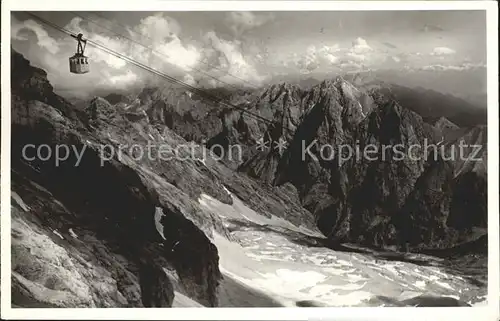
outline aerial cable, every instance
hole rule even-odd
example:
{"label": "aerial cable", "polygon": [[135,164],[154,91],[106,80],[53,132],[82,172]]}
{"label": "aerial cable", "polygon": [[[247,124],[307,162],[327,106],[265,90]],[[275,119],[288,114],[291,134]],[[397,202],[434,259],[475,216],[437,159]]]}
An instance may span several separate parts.
{"label": "aerial cable", "polygon": [[[114,31],[110,28],[107,27],[79,14],[71,11],[72,14],[97,26],[111,32],[115,35],[123,38],[144,48],[158,55],[160,55],[168,59],[172,58],[171,57],[148,46],[138,41]],[[239,90],[240,88],[234,85],[228,83],[202,70],[198,69],[194,67],[186,67],[191,70],[196,71],[218,82],[233,88]],[[167,61],[170,64],[179,68],[181,67]],[[252,85],[254,89],[258,89],[256,86]],[[226,72],[225,72],[226,75],[233,76]],[[197,62],[202,63],[201,60]]]}
{"label": "aerial cable", "polygon": [[[114,56],[163,78],[170,82],[178,84],[192,92],[212,101],[212,102],[221,104],[226,107],[235,109],[247,114],[257,119],[272,125],[278,125],[287,130],[293,133],[291,129],[285,126],[281,126],[277,121],[273,121],[252,112],[244,108],[235,105],[229,102],[225,102],[220,98],[188,84],[184,82],[152,68],[129,57],[123,55],[97,42],[88,39],[84,40],[89,44]],[[39,16],[29,12],[25,12],[26,14],[43,23],[72,37],[78,37],[68,30],[40,17]]]}

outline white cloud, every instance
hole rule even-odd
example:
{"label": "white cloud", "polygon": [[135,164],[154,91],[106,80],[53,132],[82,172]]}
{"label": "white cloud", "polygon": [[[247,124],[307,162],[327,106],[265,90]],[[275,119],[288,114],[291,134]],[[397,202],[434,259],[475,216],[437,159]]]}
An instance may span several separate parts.
{"label": "white cloud", "polygon": [[332,63],[336,63],[338,60],[338,58],[334,53],[338,52],[338,45],[329,46],[323,45],[317,52],[317,56],[320,61],[321,62]]}
{"label": "white cloud", "polygon": [[[129,28],[129,33],[132,38],[146,47],[138,45],[136,47],[143,51],[143,59],[149,56],[149,63],[163,61],[176,66],[186,71],[192,70],[198,64],[201,57],[201,49],[191,44],[187,44],[182,41],[180,37],[181,31],[181,26],[176,20],[162,13],[158,13],[141,19],[140,24],[133,28]],[[155,58],[151,60],[151,54]],[[152,51],[147,49],[151,47]]]}
{"label": "white cloud", "polygon": [[350,60],[359,62],[364,61],[367,59],[366,56],[367,55],[355,53],[354,52],[350,52],[345,55],[350,59]]}
{"label": "white cloud", "polygon": [[216,68],[209,69],[212,75],[217,75],[223,82],[234,82],[238,80],[241,85],[241,80],[252,83],[257,84],[264,80],[255,68],[244,55],[241,47],[242,43],[236,40],[232,41],[225,40],[217,36],[215,32],[211,31],[206,33],[205,38],[208,48],[206,48],[204,57],[207,61],[211,61],[210,65],[215,65]]}
{"label": "white cloud", "polygon": [[337,53],[340,50],[337,44],[331,46],[325,45],[317,48],[314,44],[307,47],[304,53],[300,54],[294,53],[285,58],[282,59],[281,62],[285,67],[298,69],[302,73],[309,73],[314,71],[319,68],[323,69],[327,69],[338,64],[339,60]]}
{"label": "white cloud", "polygon": [[[155,15],[149,16],[145,18],[141,19],[140,24],[133,29],[138,32],[144,36],[145,36],[155,43],[159,41],[168,41],[170,37],[175,37],[180,34],[181,28],[179,24],[175,19],[171,18],[163,13],[156,13]],[[130,35],[134,36],[133,31]]]}
{"label": "white cloud", "polygon": [[[84,32],[87,38],[140,62],[150,65],[154,68],[158,68],[166,63],[170,64],[183,70],[190,70],[198,64],[201,54],[200,49],[192,45],[187,45],[182,42],[176,33],[180,32],[180,27],[176,21],[162,14],[156,14],[153,16],[147,17],[141,20],[140,24],[128,31],[135,36],[137,42],[133,42],[118,36],[111,37],[100,33],[95,33],[85,27],[79,17],[72,19],[66,28],[74,32]],[[122,59],[100,50],[90,50],[89,55],[93,62],[105,62],[110,68],[119,69],[124,67],[128,64]],[[149,39],[150,45],[145,39]]]}
{"label": "white cloud", "polygon": [[200,50],[193,45],[184,45],[176,35],[171,42],[159,45],[156,50],[161,53],[158,58],[163,58],[170,63],[179,67],[185,70],[190,70],[198,64],[201,58],[202,54]]}
{"label": "white cloud", "polygon": [[25,41],[30,40],[24,34],[23,36],[23,31],[30,31],[34,33],[37,39],[37,44],[42,48],[48,51],[52,54],[58,53],[60,49],[58,44],[56,40],[51,37],[43,27],[38,23],[32,20],[27,20],[20,22],[13,17],[11,28],[11,38],[18,40]]}
{"label": "white cloud", "polygon": [[435,47],[431,53],[431,55],[439,56],[446,55],[451,55],[456,53],[456,51],[450,48],[446,47]]}
{"label": "white cloud", "polygon": [[466,62],[461,64],[455,65],[449,65],[437,64],[425,66],[421,68],[422,70],[433,71],[449,71],[447,70],[460,71],[469,70],[475,68],[486,67],[486,65],[481,63],[470,63]]}
{"label": "white cloud", "polygon": [[[111,54],[101,50],[97,49],[87,51],[87,54],[93,63],[98,62],[104,62],[110,67],[114,69],[120,69],[126,66],[127,64],[124,60]],[[130,53],[127,47],[126,43],[122,42],[115,38],[106,37],[98,34],[87,34],[88,39],[94,41],[107,47],[117,52],[122,54],[129,55]]]}
{"label": "white cloud", "polygon": [[[381,67],[390,68],[408,66],[415,68],[427,65],[424,70],[463,70],[471,67],[466,65],[446,65],[445,60],[456,51],[446,47],[435,47],[431,53],[404,53],[398,48],[387,49],[383,42],[358,37],[340,47],[336,44],[314,44],[288,54],[280,52],[271,46],[272,53],[266,54],[266,43],[258,41],[243,33],[270,22],[274,16],[262,13],[240,12],[232,12],[226,14],[226,21],[220,21],[233,30],[236,39],[225,38],[213,31],[206,32],[205,37],[196,43],[183,37],[181,25],[175,20],[162,13],[154,14],[139,21],[138,25],[129,27],[127,36],[145,45],[145,47],[92,26],[79,18],[72,19],[65,27],[75,32],[82,32],[85,37],[158,70],[192,85],[207,85],[215,86],[250,83],[256,85],[262,84],[266,79],[262,73],[290,73],[297,72],[304,73],[360,70]],[[21,22],[13,19],[11,35],[13,40],[26,41],[36,38],[37,44],[45,50],[35,57],[45,63],[39,66],[50,71],[55,86],[74,86],[77,91],[90,86],[98,86],[122,88],[140,83],[146,77],[150,78],[150,74],[132,66],[124,61],[89,45],[86,51],[91,60],[91,72],[84,76],[72,76],[67,69],[67,58],[75,53],[76,41],[68,37],[57,39],[51,37],[47,32],[48,28],[31,20]],[[32,45],[33,54],[41,49]],[[221,79],[218,83],[212,77]]]}
{"label": "white cloud", "polygon": [[302,73],[309,73],[317,71],[325,72],[338,69],[347,70],[363,69],[371,64],[381,63],[387,59],[387,54],[376,50],[370,46],[365,39],[358,37],[352,41],[352,46],[341,48],[337,44],[329,46],[325,45],[318,47],[311,45],[307,48],[303,54],[293,54],[287,58],[283,59],[283,65],[289,68],[297,68]]}
{"label": "white cloud", "polygon": [[344,62],[340,64],[340,68],[343,70],[348,71],[355,70],[359,70],[363,69],[364,66],[361,64],[353,62]]}
{"label": "white cloud", "polygon": [[341,50],[343,54],[339,60],[339,66],[342,70],[346,71],[361,70],[371,63],[377,60],[383,61],[387,59],[385,55],[383,57],[372,48],[364,38],[358,37],[352,43],[351,47]]}
{"label": "white cloud", "polygon": [[194,77],[190,74],[186,74],[183,79],[183,82],[191,86],[195,86],[197,82],[196,81]]}
{"label": "white cloud", "polygon": [[[138,25],[129,27],[127,36],[140,43],[139,44],[98,28],[76,16],[64,27],[74,33],[83,33],[86,38],[153,68],[192,85],[198,83],[200,79],[209,79],[205,83],[221,86],[221,82],[214,83],[212,76],[230,84],[242,84],[242,79],[248,82],[258,84],[264,79],[257,71],[250,56],[245,56],[241,42],[221,39],[215,32],[208,32],[202,43],[192,43],[181,40],[181,28],[178,22],[162,13],[143,18]],[[85,88],[99,87],[122,88],[155,78],[148,73],[107,52],[101,50],[89,44],[84,52],[90,59],[91,73],[77,76],[70,74],[67,65],[67,59],[76,52],[76,41],[68,36],[57,41],[51,37],[43,26],[31,20],[19,22],[13,16],[11,38],[15,41],[30,41],[25,30],[34,32],[40,47],[44,48],[49,52],[45,55],[36,53],[36,60],[40,62],[40,67],[51,71],[50,76],[54,86],[70,93],[72,85],[75,91],[81,91]],[[234,13],[229,20],[240,30],[258,26],[266,22],[271,16],[259,16],[249,13]],[[208,66],[202,62],[203,57],[209,62]],[[34,56],[27,55],[28,60]],[[105,24],[106,20],[98,23]]]}
{"label": "white cloud", "polygon": [[[56,57],[51,53],[45,53],[42,58],[44,62],[46,62],[47,65],[50,70],[60,70],[61,68],[62,61]],[[66,67],[66,61],[64,61],[64,67]]]}
{"label": "white cloud", "polygon": [[251,12],[240,11],[238,12],[231,12],[227,14],[226,18],[226,22],[231,30],[237,35],[241,35],[243,33],[247,31],[261,26],[274,19],[274,15],[270,13],[266,14],[258,13],[260,14],[255,14]]}
{"label": "white cloud", "polygon": [[369,46],[366,40],[362,38],[359,37],[353,41],[352,44],[351,52],[353,53],[360,54],[370,52],[374,51],[372,50],[374,49],[370,46]]}
{"label": "white cloud", "polygon": [[104,78],[99,82],[99,85],[116,89],[121,89],[119,90],[125,89],[129,86],[135,83],[139,80],[137,74],[130,71],[120,74],[113,75],[108,71],[104,71],[104,74],[108,76]]}
{"label": "white cloud", "polygon": [[419,63],[422,59],[421,54],[417,52],[402,52],[395,54],[386,56],[386,60],[390,65],[388,66],[394,66],[394,63],[398,64],[413,63]]}

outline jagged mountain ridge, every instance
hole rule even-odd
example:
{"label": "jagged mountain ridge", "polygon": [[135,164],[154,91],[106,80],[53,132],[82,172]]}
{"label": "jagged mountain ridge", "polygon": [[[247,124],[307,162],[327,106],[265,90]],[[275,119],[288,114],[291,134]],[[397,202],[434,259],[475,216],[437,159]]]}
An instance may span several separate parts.
{"label": "jagged mountain ridge", "polygon": [[[486,123],[486,113],[458,98],[454,97],[448,94],[441,94],[428,89],[418,88],[411,88],[382,81],[372,75],[356,74],[349,74],[341,77],[356,88],[368,93],[373,90],[397,101],[403,106],[410,109],[420,115],[424,121],[439,128],[439,121],[445,119],[458,125],[462,130]],[[170,121],[171,126],[179,126],[184,122],[189,122],[195,134],[184,128],[182,137],[188,136],[194,140],[209,139],[213,137],[212,133],[206,131],[202,134],[196,121],[207,120],[214,123],[220,122],[215,117],[222,112],[231,115],[231,109],[223,108],[213,103],[208,103],[201,98],[187,92],[183,89],[170,86],[168,88],[146,87],[137,97],[149,97],[148,100],[156,101],[160,100],[169,105],[176,105],[175,108],[171,106],[169,110],[175,110]],[[303,97],[309,92],[320,86],[323,81],[316,80],[313,84],[310,79],[307,85],[288,83],[284,82],[272,85],[262,89],[254,90],[235,90],[222,88],[210,90],[211,95],[224,99],[228,99],[235,105],[245,108],[271,120],[277,120],[269,109],[276,109],[274,100],[278,99],[285,87],[292,95]],[[219,123],[213,126],[213,131],[220,133],[222,124]],[[243,118],[247,121],[253,121],[251,116]],[[264,104],[264,108],[258,108],[257,104]],[[129,101],[130,97],[124,97],[124,101]],[[272,106],[266,109],[265,104]],[[185,100],[186,95],[191,99]],[[144,106],[147,110],[151,106]],[[190,106],[197,106],[192,110]],[[240,117],[233,117],[238,121]],[[177,120],[174,125],[173,118]],[[111,101],[116,101],[113,96]]]}
{"label": "jagged mountain ridge", "polygon": [[[373,143],[380,148],[385,144],[424,145],[426,141],[430,144],[445,144],[449,148],[465,137],[469,143],[473,144],[472,132],[483,131],[477,127],[470,129],[458,127],[443,116],[435,121],[427,114],[420,116],[413,105],[409,107],[395,99],[399,95],[393,95],[393,89],[400,90],[398,86],[383,86],[378,82],[354,77],[350,79],[361,87],[357,88],[343,77],[322,82],[306,90],[297,85],[284,83],[276,84],[260,90],[241,92],[231,95],[231,101],[235,104],[274,122],[271,126],[237,110],[193,103],[183,92],[181,100],[186,110],[164,111],[173,115],[167,125],[182,136],[189,139],[194,131],[208,141],[207,146],[219,144],[225,147],[236,144],[243,147],[243,163],[231,164],[239,170],[265,183],[278,186],[287,182],[294,184],[300,195],[303,206],[315,214],[321,229],[338,242],[360,242],[369,246],[378,245],[382,246],[399,244],[396,231],[408,222],[394,217],[405,216],[412,222],[412,215],[404,204],[408,196],[427,199],[413,204],[433,202],[432,196],[414,191],[414,184],[425,190],[426,183],[417,183],[418,179],[429,172],[437,172],[432,176],[444,174],[441,184],[451,184],[445,173],[453,169],[455,182],[460,182],[462,177],[455,177],[466,173],[472,168],[485,169],[485,160],[480,162],[442,160],[441,155],[431,167],[426,160],[385,161],[374,163],[361,160],[348,162],[339,169],[335,164],[338,159],[323,161],[321,156],[306,160],[300,159],[300,151],[314,140],[321,146],[359,145],[363,147]],[[175,98],[175,94],[157,89],[150,95],[144,95],[154,103],[141,104],[151,113],[158,109],[154,107]],[[431,239],[418,241],[413,247],[449,246],[468,239],[456,232],[446,240]],[[427,211],[427,216],[442,216],[437,229],[443,238],[448,210],[436,209]],[[285,152],[272,148],[262,151],[257,149],[256,144],[259,138],[271,148],[281,140],[287,141],[289,148]],[[471,193],[475,197],[485,202],[484,187]],[[186,117],[190,104],[194,105],[199,118]],[[484,228],[486,214],[485,209],[480,206],[479,223]],[[450,207],[449,189],[437,198],[445,197],[443,206]],[[435,224],[424,220],[416,225],[414,234],[421,228],[430,228],[426,224]],[[358,197],[366,201],[366,194],[371,194],[370,201],[364,206]],[[437,101],[441,101],[449,96],[435,94]],[[479,180],[481,186],[485,184],[484,177],[478,177],[471,180]],[[438,110],[435,104],[430,106],[428,110]],[[467,156],[472,152],[470,148],[465,151]],[[458,157],[457,151],[453,149],[454,157]],[[478,143],[485,145],[485,138]],[[484,147],[480,154],[486,155]],[[405,88],[405,94],[411,89]]]}
{"label": "jagged mountain ridge", "polygon": [[446,118],[460,127],[471,127],[486,124],[487,120],[486,109],[482,106],[477,106],[461,98],[452,95],[421,87],[410,87],[381,80],[373,75],[352,74],[346,78],[355,83],[361,88],[375,88],[380,91],[396,100],[402,105],[420,115],[427,122],[431,124],[438,122],[440,118]]}
{"label": "jagged mountain ridge", "polygon": [[[387,94],[391,94],[401,103],[421,115],[425,121],[432,123],[440,117],[446,117],[461,126],[469,127],[477,125],[483,125],[487,123],[487,106],[485,86],[486,74],[484,65],[465,72],[448,70],[432,71],[414,70],[410,71],[404,70],[372,70],[361,72],[348,73],[342,76],[357,87],[376,88],[384,90]],[[319,84],[323,79],[327,79],[332,76],[326,74],[316,74],[305,79],[292,76],[281,79],[296,84],[303,88],[309,88]],[[442,106],[437,109],[433,106]]]}

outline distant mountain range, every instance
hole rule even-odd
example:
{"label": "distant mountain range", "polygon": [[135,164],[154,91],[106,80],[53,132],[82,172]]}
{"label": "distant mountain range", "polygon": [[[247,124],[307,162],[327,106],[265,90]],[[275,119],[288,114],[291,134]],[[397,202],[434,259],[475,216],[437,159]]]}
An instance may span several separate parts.
{"label": "distant mountain range", "polygon": [[[464,78],[463,72],[455,71],[414,71],[410,73],[406,71],[397,72],[387,70],[368,72],[352,73],[341,76],[357,86],[367,89],[376,88],[392,94],[394,98],[407,108],[411,109],[423,117],[425,121],[432,123],[441,117],[446,117],[460,126],[470,127],[479,124],[486,124],[487,116],[485,82],[486,72],[484,68],[478,67],[476,71],[470,73],[474,76]],[[282,79],[303,88],[310,88],[322,82],[328,75],[316,75],[305,78],[285,77]],[[448,83],[448,86],[442,85]]]}

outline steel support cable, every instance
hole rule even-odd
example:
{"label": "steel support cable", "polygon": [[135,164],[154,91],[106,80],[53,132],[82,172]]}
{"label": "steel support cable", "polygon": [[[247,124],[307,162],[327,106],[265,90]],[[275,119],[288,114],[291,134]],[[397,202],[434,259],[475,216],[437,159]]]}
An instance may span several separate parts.
{"label": "steel support cable", "polygon": [[[278,122],[270,120],[255,113],[251,112],[246,109],[224,101],[220,98],[204,91],[204,90],[190,85],[184,82],[152,68],[129,57],[123,55],[97,42],[87,39],[87,43],[99,49],[136,66],[152,73],[165,79],[170,82],[178,84],[192,92],[215,103],[217,103],[229,108],[235,109],[247,114],[257,119],[272,125],[280,125]],[[75,36],[72,32],[32,13],[26,12],[26,14],[43,23],[70,36]],[[283,126],[283,128],[293,133],[291,129]]]}

